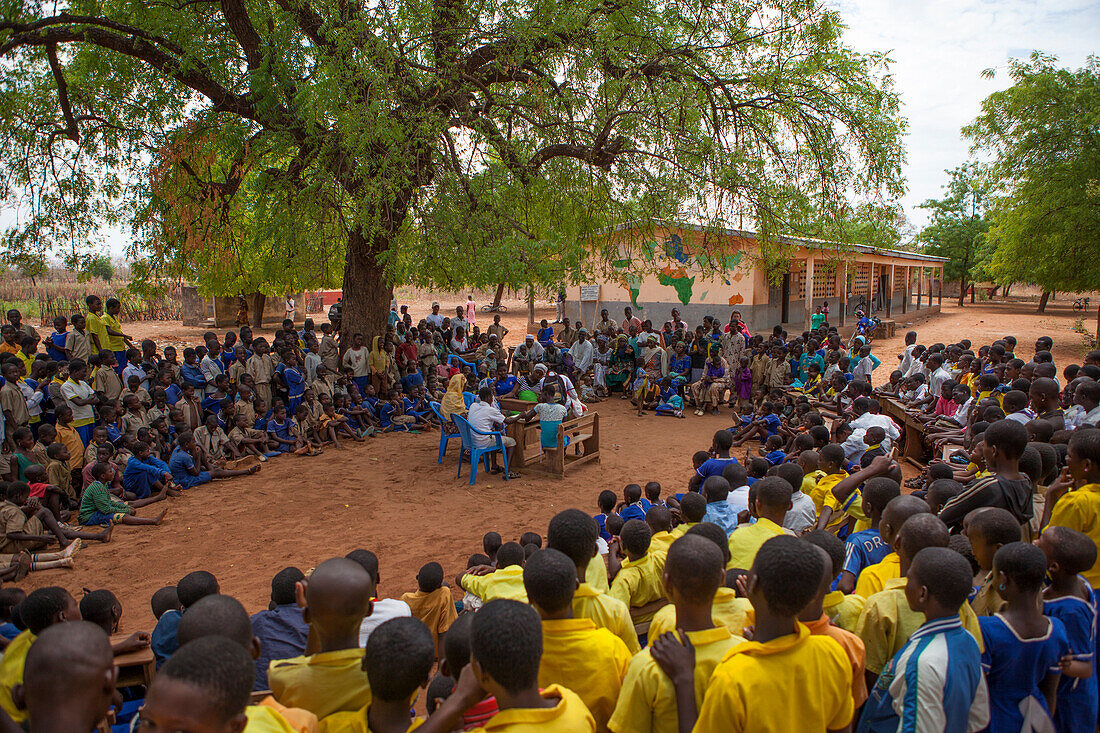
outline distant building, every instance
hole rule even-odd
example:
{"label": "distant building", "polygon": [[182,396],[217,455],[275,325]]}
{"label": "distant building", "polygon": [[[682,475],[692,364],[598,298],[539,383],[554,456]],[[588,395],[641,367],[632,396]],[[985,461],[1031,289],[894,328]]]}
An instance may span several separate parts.
{"label": "distant building", "polygon": [[678,308],[684,320],[694,326],[707,314],[725,322],[736,309],[755,332],[783,323],[800,330],[808,326],[815,307],[828,303],[830,323],[840,325],[851,320],[851,308],[863,298],[870,311],[883,318],[933,305],[933,292],[940,304],[945,258],[905,251],[786,236],[777,238],[784,246],[795,247],[789,269],[774,282],[768,279],[756,233],[655,221],[626,223],[603,232],[615,255],[596,269],[603,274],[590,282],[568,288],[568,317],[580,316],[582,323],[589,327],[599,320],[600,309],[608,308],[610,318],[622,322],[624,307],[630,306],[641,320],[650,319],[657,329],[668,319],[671,308]]}

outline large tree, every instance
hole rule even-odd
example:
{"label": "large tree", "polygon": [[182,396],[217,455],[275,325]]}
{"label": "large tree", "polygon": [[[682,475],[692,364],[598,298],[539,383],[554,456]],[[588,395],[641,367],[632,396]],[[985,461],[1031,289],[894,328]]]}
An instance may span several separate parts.
{"label": "large tree", "polygon": [[947,172],[950,177],[944,188],[945,194],[942,199],[929,199],[920,206],[930,211],[930,221],[916,237],[927,253],[950,258],[943,271],[946,279],[959,281],[959,306],[964,305],[967,284],[974,281],[974,275],[985,267],[988,254],[986,237],[990,224],[987,208],[989,201],[989,186],[980,167],[975,163],[968,163]]}
{"label": "large tree", "polygon": [[[343,248],[344,322],[349,329],[380,332],[396,277],[425,268],[423,279],[446,281],[448,272],[491,257],[516,263],[529,242],[588,231],[574,226],[537,233],[515,217],[515,196],[557,195],[607,203],[606,217],[617,217],[620,201],[650,201],[713,221],[757,228],[767,237],[796,223],[808,211],[840,211],[846,192],[901,191],[902,122],[884,55],[858,53],[844,45],[840,17],[816,0],[659,3],[645,0],[402,0],[362,3],[351,0],[73,0],[64,11],[37,2],[0,2],[0,163],[8,184],[28,193],[35,235],[87,240],[102,222],[135,221],[150,199],[148,167],[183,131],[210,138],[225,166],[179,166],[195,178],[209,210],[232,209],[234,198],[247,195],[254,221],[278,238],[304,229]],[[462,247],[462,257],[447,256],[441,245]]]}
{"label": "large tree", "polygon": [[1009,88],[992,94],[983,102],[981,115],[963,131],[980,151],[991,158],[990,173],[995,184],[991,227],[987,235],[991,246],[990,271],[999,283],[1025,282],[1040,286],[1044,292],[1038,308],[1042,313],[1051,292],[1093,290],[1100,281],[1100,196],[1097,183],[1100,174],[1100,57],[1090,57],[1084,67],[1075,71],[1058,67],[1053,57],[1035,53],[1026,61],[1012,61],[1007,69],[1014,83]]}

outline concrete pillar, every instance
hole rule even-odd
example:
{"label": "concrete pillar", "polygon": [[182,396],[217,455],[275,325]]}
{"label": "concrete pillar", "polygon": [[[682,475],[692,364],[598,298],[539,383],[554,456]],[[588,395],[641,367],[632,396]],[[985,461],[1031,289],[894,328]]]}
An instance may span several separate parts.
{"label": "concrete pillar", "polygon": [[922,267],[917,268],[917,287],[916,310],[919,311],[923,294],[923,278],[924,268]]}
{"label": "concrete pillar", "polygon": [[839,298],[839,318],[838,322],[841,327],[845,322],[848,296],[847,285],[849,266],[849,262],[845,260],[839,272],[839,280],[838,284]]}
{"label": "concrete pillar", "polygon": [[942,308],[942,297],[943,275],[943,268],[942,265],[939,269],[939,282],[937,292],[937,305]]}
{"label": "concrete pillar", "polygon": [[903,294],[902,303],[902,314],[907,313],[907,305],[910,294],[910,287],[911,283],[910,280],[911,266],[904,266],[903,270],[904,272],[904,282],[902,290]]}
{"label": "concrete pillar", "polygon": [[886,296],[886,314],[889,319],[892,315],[892,307],[893,293],[896,288],[895,279],[896,269],[894,264],[890,264],[890,273]]}
{"label": "concrete pillar", "polygon": [[811,249],[806,260],[805,271],[805,295],[804,299],[805,319],[805,330],[811,329],[811,315],[813,311],[814,261],[814,255]]}

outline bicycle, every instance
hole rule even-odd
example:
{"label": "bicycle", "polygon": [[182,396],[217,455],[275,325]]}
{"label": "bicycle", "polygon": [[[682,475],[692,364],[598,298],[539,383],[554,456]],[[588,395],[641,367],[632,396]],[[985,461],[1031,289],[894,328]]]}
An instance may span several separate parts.
{"label": "bicycle", "polygon": [[1089,307],[1090,298],[1087,297],[1076,298],[1073,304],[1073,311],[1080,311],[1087,310]]}
{"label": "bicycle", "polygon": [[504,313],[508,312],[508,307],[502,304],[496,305],[488,304],[481,307],[481,312],[492,313]]}
{"label": "bicycle", "polygon": [[861,311],[866,314],[868,311],[867,302],[865,296],[861,294],[857,302],[853,303],[850,307],[850,315],[854,316]]}

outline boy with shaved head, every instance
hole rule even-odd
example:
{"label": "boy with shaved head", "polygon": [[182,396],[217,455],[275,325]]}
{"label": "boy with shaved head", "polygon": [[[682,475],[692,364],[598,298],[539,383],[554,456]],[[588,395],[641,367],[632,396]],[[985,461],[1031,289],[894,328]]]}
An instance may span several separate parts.
{"label": "boy with shaved head", "polygon": [[274,697],[284,705],[303,708],[322,718],[340,711],[357,711],[370,703],[369,683],[361,670],[362,653],[359,647],[359,630],[362,619],[371,613],[371,600],[374,590],[370,575],[360,564],[345,558],[334,558],[321,563],[309,578],[298,585],[299,603],[304,605],[303,617],[310,626],[311,648],[319,649],[318,653],[271,662],[268,677]]}
{"label": "boy with shaved head", "polygon": [[[912,516],[923,513],[930,513],[930,508],[925,501],[910,495],[902,495],[889,501],[883,511],[879,526],[882,543],[892,546],[901,527]],[[885,556],[881,561],[863,569],[856,580],[855,594],[867,598],[883,589],[886,581],[901,577],[898,554],[895,547],[894,551]]]}

